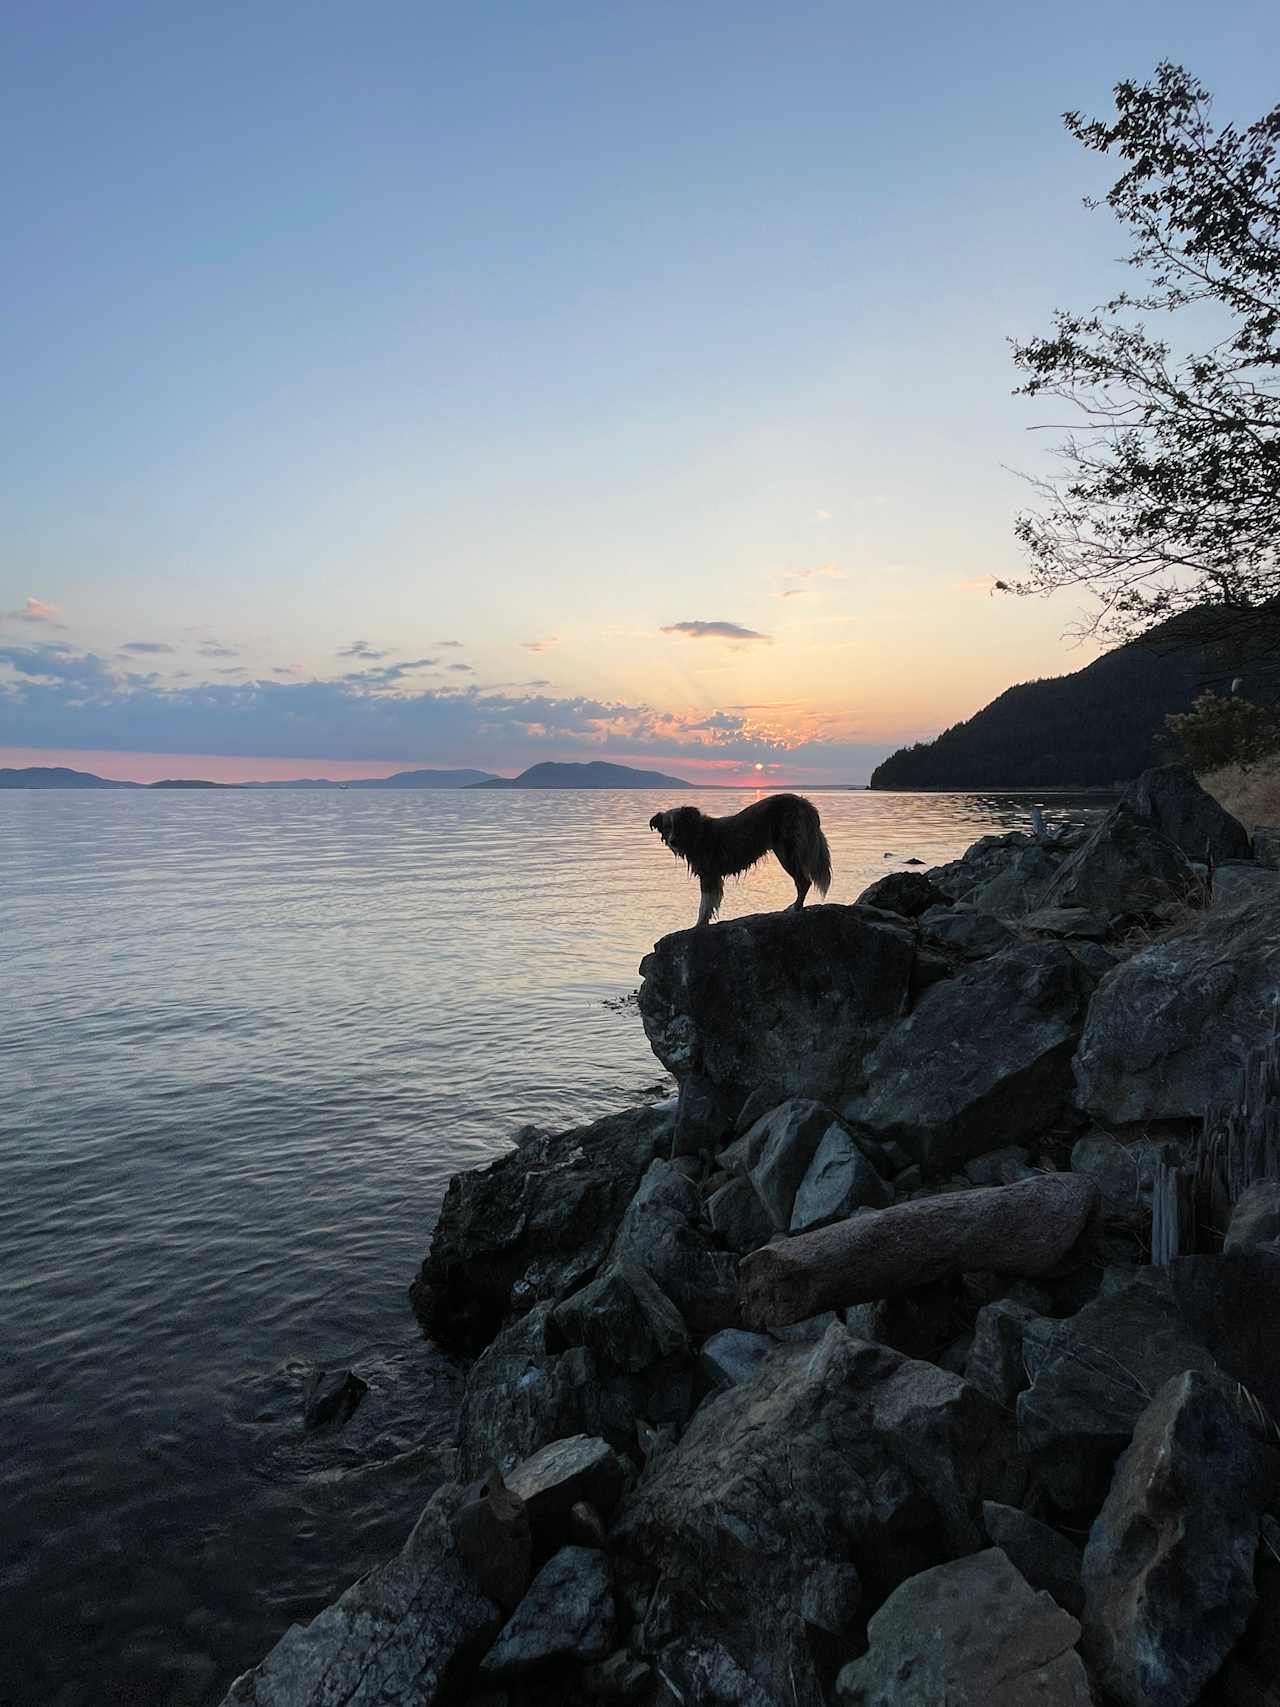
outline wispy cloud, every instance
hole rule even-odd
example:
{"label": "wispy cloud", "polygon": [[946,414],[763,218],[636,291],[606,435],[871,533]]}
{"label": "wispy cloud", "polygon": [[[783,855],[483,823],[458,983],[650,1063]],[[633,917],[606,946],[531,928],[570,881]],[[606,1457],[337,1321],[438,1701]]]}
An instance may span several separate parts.
{"label": "wispy cloud", "polygon": [[214,674],[226,677],[232,677],[243,676],[248,674],[246,667],[242,666],[229,667],[219,668],[214,671]]}
{"label": "wispy cloud", "polygon": [[272,673],[279,676],[300,678],[306,674],[305,666],[299,662],[283,666],[272,666]]}
{"label": "wispy cloud", "polygon": [[455,639],[449,639],[447,640],[441,640],[436,642],[437,646],[441,648],[458,648],[462,647],[463,643]]}
{"label": "wispy cloud", "polygon": [[18,621],[31,624],[40,624],[62,630],[66,625],[58,620],[61,614],[60,608],[30,595],[20,609],[3,613],[5,619]]}
{"label": "wispy cloud", "polygon": [[788,599],[804,595],[809,589],[805,588],[791,588],[779,591],[776,596],[781,599]]}
{"label": "wispy cloud", "polygon": [[473,666],[465,663],[456,663],[448,666],[448,670],[452,673],[475,673]]}
{"label": "wispy cloud", "polygon": [[177,649],[173,646],[165,643],[140,641],[133,641],[122,644],[121,652],[139,655],[148,655],[171,654]]}
{"label": "wispy cloud", "polygon": [[386,651],[374,649],[367,640],[355,640],[337,652],[337,657],[365,659],[372,661],[380,661],[388,655]]}
{"label": "wispy cloud", "polygon": [[197,655],[206,658],[226,658],[239,656],[239,649],[224,646],[216,643],[206,643],[196,647]]}
{"label": "wispy cloud", "polygon": [[525,649],[535,653],[543,653],[558,644],[558,637],[552,636],[542,639],[537,639],[518,643]]}
{"label": "wispy cloud", "polygon": [[437,665],[438,661],[434,656],[351,672],[340,679],[345,682],[370,686],[384,686],[398,682],[411,675]]}
{"label": "wispy cloud", "polygon": [[772,637],[736,623],[725,621],[702,621],[686,620],[662,627],[661,632],[667,634],[679,634],[694,639],[722,639],[741,642],[770,642]]}

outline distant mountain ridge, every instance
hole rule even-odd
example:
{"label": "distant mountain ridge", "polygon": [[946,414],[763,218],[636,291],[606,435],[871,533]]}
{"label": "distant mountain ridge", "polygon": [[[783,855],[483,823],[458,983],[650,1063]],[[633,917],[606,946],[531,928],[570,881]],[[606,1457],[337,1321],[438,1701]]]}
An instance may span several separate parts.
{"label": "distant mountain ridge", "polygon": [[640,789],[656,787],[686,789],[695,786],[683,779],[661,773],[600,761],[581,763],[544,762],[530,767],[515,778],[495,778],[470,785],[478,789],[550,788]]}
{"label": "distant mountain ridge", "polygon": [[1190,643],[1187,621],[1176,618],[1148,636],[1107,653],[1073,674],[1022,683],[1011,687],[979,711],[930,740],[896,751],[875,768],[869,786],[874,789],[986,789],[1104,787],[1133,778],[1159,758],[1155,745],[1168,714],[1188,710],[1194,697],[1207,689],[1227,693],[1234,677],[1243,671],[1245,696],[1272,698],[1275,686],[1265,670],[1223,660],[1214,649]]}

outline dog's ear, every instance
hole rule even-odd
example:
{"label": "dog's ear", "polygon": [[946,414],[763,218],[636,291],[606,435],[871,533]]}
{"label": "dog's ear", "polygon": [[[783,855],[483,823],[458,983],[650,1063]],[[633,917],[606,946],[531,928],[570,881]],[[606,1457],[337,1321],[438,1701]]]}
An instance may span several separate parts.
{"label": "dog's ear", "polygon": [[649,827],[651,831],[661,831],[661,813],[655,813],[649,821]]}

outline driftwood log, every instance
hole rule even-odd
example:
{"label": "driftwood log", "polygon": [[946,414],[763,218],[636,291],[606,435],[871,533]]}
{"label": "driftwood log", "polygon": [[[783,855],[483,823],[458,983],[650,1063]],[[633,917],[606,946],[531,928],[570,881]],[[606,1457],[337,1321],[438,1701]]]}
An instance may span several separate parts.
{"label": "driftwood log", "polygon": [[1049,1173],[1006,1186],[949,1193],[858,1214],[820,1230],[768,1245],[744,1257],[738,1272],[742,1319],[749,1328],[770,1331],[830,1309],[881,1299],[939,1279],[980,1270],[1031,1277],[1068,1271],[1093,1254],[1101,1224],[1101,1197],[1095,1182],[1082,1175]]}

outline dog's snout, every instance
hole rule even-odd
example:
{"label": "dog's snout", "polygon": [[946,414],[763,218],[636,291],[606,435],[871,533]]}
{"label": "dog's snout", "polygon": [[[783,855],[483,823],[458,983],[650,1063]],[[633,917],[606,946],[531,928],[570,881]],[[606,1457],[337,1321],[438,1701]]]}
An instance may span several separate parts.
{"label": "dog's snout", "polygon": [[660,830],[661,826],[660,821],[660,814],[654,814],[649,821],[649,828],[653,831]]}

